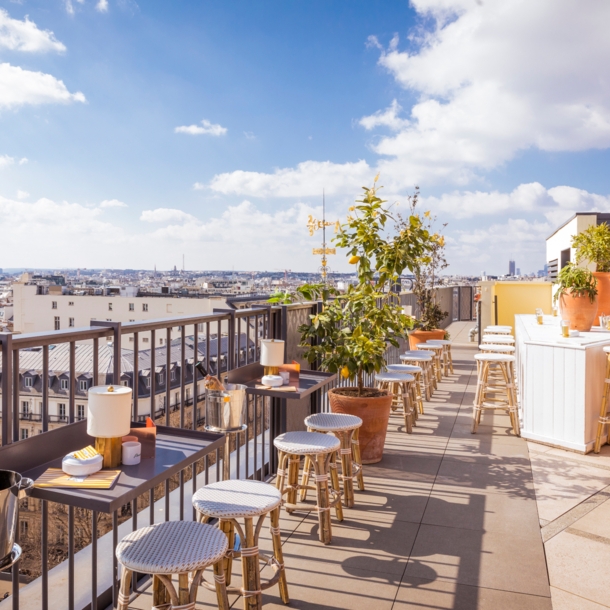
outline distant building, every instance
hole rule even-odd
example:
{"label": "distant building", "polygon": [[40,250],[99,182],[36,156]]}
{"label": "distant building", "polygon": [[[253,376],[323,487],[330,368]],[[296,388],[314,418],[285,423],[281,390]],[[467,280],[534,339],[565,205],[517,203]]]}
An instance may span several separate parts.
{"label": "distant building", "polygon": [[515,272],[514,271],[513,275],[520,276],[521,276],[521,272],[520,268],[517,268]]}
{"label": "distant building", "polygon": [[508,275],[513,276],[516,274],[515,271],[515,267],[516,265],[514,260],[509,260],[509,266]]}

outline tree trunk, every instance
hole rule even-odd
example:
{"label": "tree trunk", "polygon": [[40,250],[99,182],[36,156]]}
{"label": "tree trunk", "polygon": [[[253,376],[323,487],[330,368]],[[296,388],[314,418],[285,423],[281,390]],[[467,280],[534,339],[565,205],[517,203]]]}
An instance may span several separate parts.
{"label": "tree trunk", "polygon": [[357,383],[358,387],[358,396],[362,396],[363,384],[363,373],[362,369],[358,369]]}

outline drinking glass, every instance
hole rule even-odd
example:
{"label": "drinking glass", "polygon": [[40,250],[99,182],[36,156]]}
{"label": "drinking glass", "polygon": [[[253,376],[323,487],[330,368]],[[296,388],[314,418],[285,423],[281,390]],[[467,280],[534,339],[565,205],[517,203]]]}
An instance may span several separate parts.
{"label": "drinking glass", "polygon": [[543,324],[543,313],[542,309],[538,308],[536,310],[536,319],[538,324],[541,325]]}
{"label": "drinking glass", "polygon": [[561,320],[561,326],[562,336],[568,338],[569,336],[569,325],[568,321],[564,320]]}
{"label": "drinking glass", "polygon": [[552,315],[555,317],[559,316],[558,315],[558,306],[556,305],[554,305],[552,309]]}

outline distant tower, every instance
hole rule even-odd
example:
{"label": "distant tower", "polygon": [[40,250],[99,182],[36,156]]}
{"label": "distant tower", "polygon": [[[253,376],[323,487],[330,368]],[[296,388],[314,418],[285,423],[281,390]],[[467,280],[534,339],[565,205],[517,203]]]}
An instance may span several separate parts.
{"label": "distant tower", "polygon": [[516,269],[516,265],[514,260],[510,260],[509,263],[509,268],[508,275],[513,276],[515,275]]}

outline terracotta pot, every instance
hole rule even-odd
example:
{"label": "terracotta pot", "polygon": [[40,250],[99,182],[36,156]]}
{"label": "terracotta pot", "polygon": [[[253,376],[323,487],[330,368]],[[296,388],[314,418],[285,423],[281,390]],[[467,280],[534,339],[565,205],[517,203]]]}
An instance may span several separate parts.
{"label": "terracotta pot", "polygon": [[386,391],[384,395],[373,397],[361,397],[338,394],[336,389],[329,390],[328,395],[332,412],[359,416],[363,421],[359,434],[359,443],[363,464],[370,464],[378,463],[382,459],[384,446],[390,414],[392,399],[392,394]]}
{"label": "terracotta pot", "polygon": [[409,337],[409,345],[411,350],[416,350],[419,343],[424,343],[430,340],[443,340],[445,336],[445,331],[441,329],[435,329],[427,331],[421,330],[417,330],[409,331],[408,335]]}
{"label": "terracotta pot", "polygon": [[[597,295],[598,309],[598,315],[610,315],[610,272],[593,272],[593,275],[597,281],[598,297]],[[595,324],[599,326],[599,319],[596,315]]]}
{"label": "terracotta pot", "polygon": [[568,292],[563,294],[559,297],[560,311],[562,319],[568,321],[570,330],[576,330],[584,332],[590,331],[596,317],[598,308],[598,303],[597,296],[592,303],[587,295],[580,296],[574,295]]}

